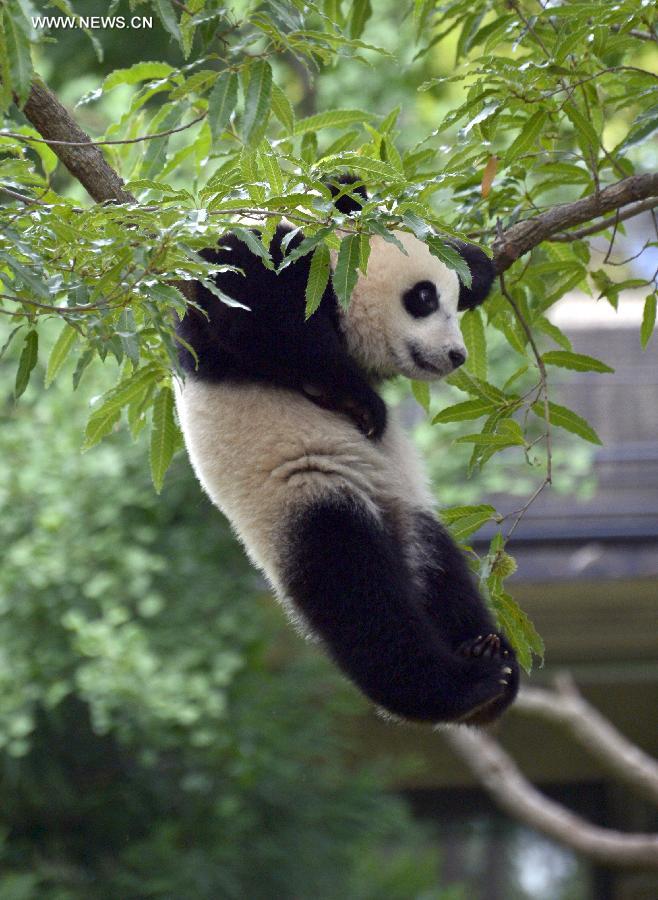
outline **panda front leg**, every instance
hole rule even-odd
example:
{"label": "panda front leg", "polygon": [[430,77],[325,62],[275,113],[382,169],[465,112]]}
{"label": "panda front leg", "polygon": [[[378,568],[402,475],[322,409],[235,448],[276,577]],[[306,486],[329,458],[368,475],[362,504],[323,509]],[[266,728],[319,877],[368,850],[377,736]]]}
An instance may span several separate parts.
{"label": "panda front leg", "polygon": [[400,542],[383,520],[354,495],[336,490],[309,504],[291,516],[285,526],[285,550],[281,559],[282,583],[288,597],[301,614],[310,630],[322,639],[335,662],[373,702],[399,717],[432,722],[472,721],[504,696],[500,659],[456,653],[432,616],[419,603],[411,572],[406,564]]}
{"label": "panda front leg", "polygon": [[476,585],[461,551],[441,524],[432,514],[423,512],[415,515],[413,535],[418,560],[417,569],[423,604],[438,629],[448,642],[454,653],[468,658],[498,661],[501,667],[501,682],[505,682],[501,696],[468,721],[483,722],[496,717],[513,701],[519,687],[519,668],[513,648],[504,634],[496,630],[493,618]]}

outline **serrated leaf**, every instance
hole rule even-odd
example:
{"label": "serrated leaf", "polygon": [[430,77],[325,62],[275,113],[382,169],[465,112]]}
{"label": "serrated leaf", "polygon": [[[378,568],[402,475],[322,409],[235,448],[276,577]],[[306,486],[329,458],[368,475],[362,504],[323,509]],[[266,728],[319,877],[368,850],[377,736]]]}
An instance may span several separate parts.
{"label": "serrated leaf", "polygon": [[[553,402],[549,402],[549,415],[551,424],[571,432],[592,443],[600,445],[603,444],[597,434],[585,419],[569,409]],[[545,411],[543,403],[538,401],[532,405],[532,411],[541,418],[545,420]]]}
{"label": "serrated leaf", "polygon": [[305,314],[306,320],[316,311],[321,301],[328,283],[330,271],[330,252],[328,246],[324,243],[319,243],[313,253],[305,292],[306,304]]}
{"label": "serrated leaf", "polygon": [[640,334],[642,350],[646,349],[654,330],[656,318],[657,295],[655,292],[646,296]]}
{"label": "serrated leaf", "polygon": [[600,141],[594,129],[589,120],[585,118],[573,102],[570,101],[564,105],[564,111],[575,129],[578,142],[587,159],[591,153],[597,154]]}
{"label": "serrated leaf", "polygon": [[539,110],[527,120],[522,129],[504,155],[504,165],[507,166],[528,150],[535,147],[536,141],[544,126],[547,116],[545,111]]}
{"label": "serrated leaf", "polygon": [[398,182],[403,176],[392,166],[379,160],[353,153],[344,153],[324,157],[319,161],[318,166],[322,171],[332,173],[339,167],[347,167],[352,169],[360,175],[365,175],[375,180],[380,179],[390,179]]}
{"label": "serrated leaf", "polygon": [[272,110],[275,116],[289,133],[293,133],[295,128],[295,117],[293,108],[288,98],[282,89],[273,81],[271,98]]}
{"label": "serrated leaf", "polygon": [[470,289],[472,282],[472,276],[467,262],[455,248],[447,244],[445,240],[439,237],[431,237],[426,242],[429,249],[432,254],[452,270],[456,271],[463,284]]}
{"label": "serrated leaf", "polygon": [[481,184],[481,194],[484,199],[488,199],[493,182],[497,171],[498,163],[498,157],[494,155],[489,157],[483,173]]}
{"label": "serrated leaf", "polygon": [[502,449],[509,446],[524,445],[525,442],[522,436],[511,432],[506,433],[495,433],[489,434],[485,433],[471,434],[462,436],[456,439],[456,443],[470,443],[487,447],[497,447]]}
{"label": "serrated leaf", "polygon": [[544,316],[537,316],[533,323],[534,327],[538,330],[549,336],[552,340],[564,349],[570,351],[572,350],[572,345],[570,339],[553,323]]}
{"label": "serrated leaf", "polygon": [[451,524],[459,519],[479,513],[481,514],[486,513],[487,516],[492,518],[496,516],[496,511],[494,507],[488,504],[482,504],[478,505],[472,505],[452,507],[441,510],[440,513],[441,519],[447,524]]}
{"label": "serrated leaf", "polygon": [[148,365],[141,368],[104,395],[102,402],[91,414],[85,429],[85,435],[82,450],[85,451],[89,449],[110,433],[120,417],[122,408],[130,404],[144,393],[161,376],[161,371],[155,365]]}
{"label": "serrated leaf", "polygon": [[38,334],[35,329],[31,329],[26,335],[20,357],[15,382],[14,396],[16,400],[23,394],[29,383],[31,374],[37,362],[38,356]]}
{"label": "serrated leaf", "polygon": [[309,131],[317,131],[321,129],[330,127],[341,128],[354,124],[359,124],[367,122],[373,119],[373,114],[362,110],[354,109],[336,109],[312,115],[297,121],[294,128],[294,134],[299,135]]}
{"label": "serrated leaf", "polygon": [[480,310],[478,308],[465,311],[460,322],[462,334],[468,353],[466,364],[466,369],[479,379],[486,381],[487,375],[487,350],[484,326]]}
{"label": "serrated leaf", "polygon": [[172,389],[168,385],[160,388],[153,406],[150,446],[150,462],[152,479],[156,492],[160,494],[163,484],[164,478],[176,448],[177,428],[174,417],[174,399]]}
{"label": "serrated leaf", "polygon": [[421,407],[428,413],[430,408],[430,388],[427,382],[412,380],[411,382],[412,394]]}
{"label": "serrated leaf", "polygon": [[24,30],[20,28],[18,23],[22,13],[10,4],[4,13],[4,32],[12,89],[17,96],[21,107],[25,104],[30,92],[33,72],[30,41]]}
{"label": "serrated leaf", "polygon": [[65,323],[52,349],[48,360],[47,369],[45,377],[45,387],[48,388],[53,382],[67,358],[76,340],[77,334],[76,330],[67,323]]}
{"label": "serrated leaf", "polygon": [[231,71],[225,71],[218,77],[208,98],[208,120],[213,141],[218,141],[228,122],[237,102],[238,90],[238,77],[236,73]]}
{"label": "serrated leaf", "polygon": [[348,307],[353,288],[356,284],[358,276],[357,270],[360,259],[360,243],[358,234],[352,234],[342,239],[335,269],[332,278],[333,286],[340,303],[344,308]]}
{"label": "serrated leaf", "polygon": [[472,420],[491,413],[496,408],[489,400],[483,399],[474,399],[455,404],[444,409],[433,418],[432,424],[441,424],[449,422]]}
{"label": "serrated leaf", "polygon": [[242,126],[243,139],[247,145],[252,146],[260,141],[266,129],[270,110],[270,101],[272,85],[272,70],[270,64],[265,60],[258,60],[249,66],[249,83],[246,91],[244,115]]}
{"label": "serrated leaf", "polygon": [[153,0],[154,7],[166,31],[178,42],[182,50],[182,40],[178,21],[172,5],[171,0]]}
{"label": "serrated leaf", "polygon": [[545,364],[553,365],[581,372],[590,371],[602,373],[611,373],[615,370],[608,365],[597,359],[587,355],[575,353],[571,351],[562,350],[558,351],[549,351],[543,354],[542,358]]}
{"label": "serrated leaf", "polygon": [[449,526],[452,535],[456,541],[461,542],[477,531],[491,519],[491,513],[484,511],[479,511],[460,518],[455,522]]}
{"label": "serrated leaf", "polygon": [[352,0],[348,23],[348,31],[349,37],[353,39],[360,38],[367,22],[372,14],[372,9],[370,0]]}
{"label": "serrated leaf", "polygon": [[501,628],[505,633],[515,649],[520,664],[529,673],[532,667],[532,653],[536,654],[542,661],[544,656],[544,645],[542,640],[528,616],[522,611],[510,595],[502,591],[491,598],[493,608]]}
{"label": "serrated leaf", "polygon": [[154,61],[148,62],[139,62],[128,68],[117,69],[105,78],[102,87],[103,92],[107,92],[119,85],[124,84],[136,84],[142,81],[147,81],[164,78],[171,73],[175,71],[172,66],[167,63]]}

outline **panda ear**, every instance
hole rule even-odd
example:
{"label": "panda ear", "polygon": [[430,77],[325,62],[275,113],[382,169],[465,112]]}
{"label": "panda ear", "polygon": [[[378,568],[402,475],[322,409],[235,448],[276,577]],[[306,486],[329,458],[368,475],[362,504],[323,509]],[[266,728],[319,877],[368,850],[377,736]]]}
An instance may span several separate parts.
{"label": "panda ear", "polygon": [[348,215],[360,211],[363,205],[362,200],[364,201],[368,199],[366,188],[359,179],[351,175],[344,175],[333,179],[326,184],[334,198],[341,195],[334,205],[338,211]]}
{"label": "panda ear", "polygon": [[461,282],[458,303],[458,311],[462,311],[475,308],[483,303],[490,291],[495,275],[495,268],[492,260],[479,248],[471,244],[459,241],[454,241],[453,245],[468,265],[471,273],[472,281],[470,288]]}

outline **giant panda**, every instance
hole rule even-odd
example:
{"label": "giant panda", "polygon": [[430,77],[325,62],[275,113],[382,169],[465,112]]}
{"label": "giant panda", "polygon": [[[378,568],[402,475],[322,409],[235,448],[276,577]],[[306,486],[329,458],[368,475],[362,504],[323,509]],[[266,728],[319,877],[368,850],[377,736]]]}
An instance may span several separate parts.
{"label": "giant panda", "polygon": [[[515,653],[505,636],[498,632],[461,553],[438,520],[425,475],[414,448],[378,391],[381,381],[397,374],[429,382],[450,373],[467,359],[457,312],[483,303],[493,279],[493,267],[481,249],[456,244],[470,267],[473,282],[469,289],[413,235],[396,232],[400,247],[373,236],[367,274],[359,276],[347,311],[340,306],[329,282],[317,312],[305,320],[305,288],[311,260],[304,255],[277,274],[266,268],[242,240],[230,234],[203,254],[208,261],[236,269],[214,276],[220,290],[243,306],[229,306],[200,284],[179,329],[184,383],[177,388],[177,412],[191,463],[202,487],[230,522],[252,561],[263,573],[305,634],[320,640],[337,665],[379,709],[398,719],[483,724],[494,720],[514,699],[520,678]],[[294,249],[303,237],[279,226],[270,248],[275,265]],[[339,211],[348,215],[359,209],[363,190],[333,187]]]}

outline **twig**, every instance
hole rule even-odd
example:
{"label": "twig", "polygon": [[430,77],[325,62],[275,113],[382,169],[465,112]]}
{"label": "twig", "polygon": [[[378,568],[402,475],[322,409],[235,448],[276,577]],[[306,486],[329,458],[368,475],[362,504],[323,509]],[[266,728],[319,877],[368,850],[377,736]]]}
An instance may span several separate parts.
{"label": "twig", "polygon": [[619,210],[612,216],[590,226],[576,231],[566,232],[563,234],[556,234],[546,239],[551,242],[570,242],[581,239],[590,235],[597,233],[624,221],[639,215],[643,212],[648,211],[658,206],[658,198],[653,197],[628,206],[625,210]]}
{"label": "twig", "polygon": [[13,198],[27,205],[35,205],[48,207],[50,205],[40,200],[39,200],[20,193],[3,185],[0,185],[0,191]]}
{"label": "twig", "polygon": [[658,803],[658,763],[625,737],[603,716],[583,698],[570,675],[563,673],[554,679],[555,691],[537,688],[525,688],[518,696],[514,709],[561,725],[594,757],[611,772],[636,790],[643,797]]}
{"label": "twig", "polygon": [[485,733],[458,726],[443,731],[446,740],[467,765],[496,802],[514,818],[608,867],[658,867],[658,836],[638,833],[625,833],[593,825],[541,793],[527,780],[513,760],[494,739]]}
{"label": "twig", "polygon": [[8,137],[27,142],[45,144],[51,146],[58,146],[78,147],[133,144],[167,136],[187,130],[205,118],[208,114],[204,112],[193,120],[184,125],[164,131],[140,136],[132,139],[126,139],[91,141],[93,140],[79,141],[58,140],[38,138],[14,132],[0,131],[0,137]]}

